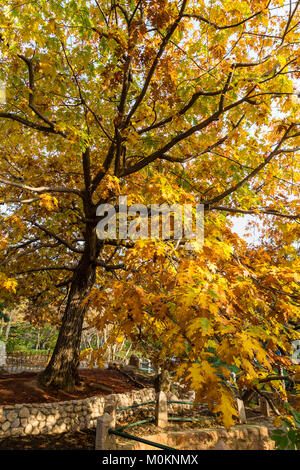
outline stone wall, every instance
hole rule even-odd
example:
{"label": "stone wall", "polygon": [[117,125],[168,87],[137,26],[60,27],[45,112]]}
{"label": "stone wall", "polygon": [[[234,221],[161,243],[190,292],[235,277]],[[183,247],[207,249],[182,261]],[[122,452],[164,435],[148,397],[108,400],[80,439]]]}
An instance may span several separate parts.
{"label": "stone wall", "polygon": [[[96,396],[80,400],[35,404],[0,405],[0,439],[13,436],[62,433],[68,431],[76,431],[95,428],[97,419],[113,404],[118,408],[155,400],[155,392],[153,388],[146,388],[141,390],[128,392],[123,394],[112,394],[104,396]],[[175,432],[159,433],[157,435],[143,436],[147,439],[179,449],[212,449],[220,439],[231,449],[235,450],[258,449],[271,449],[274,441],[270,441],[267,427],[255,425],[239,425],[233,427],[228,431],[223,428],[203,428],[199,430],[187,430]],[[154,416],[155,405],[148,405],[147,407],[135,408],[118,413],[118,422],[125,422],[128,416],[135,416],[140,419],[149,416]],[[186,411],[191,409],[189,405],[170,404],[168,408],[169,414],[185,415]],[[138,443],[131,443],[124,441],[124,448],[136,450],[149,449],[149,447]],[[168,393],[168,399],[179,400],[175,395]]]}
{"label": "stone wall", "polygon": [[[123,407],[143,402],[150,401],[155,399],[155,390],[149,388],[122,394],[114,394],[103,396],[99,396],[78,400],[49,403],[33,404],[0,405],[0,439],[4,437],[26,435],[35,435],[43,433],[51,434],[60,433],[67,431],[78,431],[84,429],[90,429],[95,427],[97,418],[104,413],[105,406],[113,401],[115,402],[117,407]],[[132,414],[134,410],[130,410],[121,412],[120,416],[123,420],[128,415]]]}

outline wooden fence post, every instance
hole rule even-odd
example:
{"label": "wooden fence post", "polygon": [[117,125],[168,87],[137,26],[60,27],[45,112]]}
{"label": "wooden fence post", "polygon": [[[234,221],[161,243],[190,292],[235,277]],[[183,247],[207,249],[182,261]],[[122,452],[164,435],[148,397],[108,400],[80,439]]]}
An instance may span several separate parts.
{"label": "wooden fence post", "polygon": [[156,400],[157,400],[155,412],[155,418],[156,426],[160,427],[161,428],[165,428],[168,424],[168,416],[167,401],[167,397],[165,393],[161,391],[156,394]]}
{"label": "wooden fence post", "polygon": [[270,417],[271,413],[270,412],[270,406],[268,402],[265,397],[260,397],[260,409],[263,416]]}
{"label": "wooden fence post", "polygon": [[116,419],[116,411],[117,405],[116,401],[114,397],[112,397],[112,398],[106,401],[104,407],[104,411],[103,409],[104,414],[108,414],[113,417],[114,422],[112,427],[114,428],[115,427]]}
{"label": "wooden fence post", "polygon": [[240,423],[245,424],[247,420],[246,417],[245,408],[243,400],[242,400],[238,398],[236,399],[238,410]]}
{"label": "wooden fence post", "polygon": [[115,435],[108,433],[109,429],[115,429],[115,418],[107,413],[105,413],[97,419],[96,432],[95,450],[115,450],[116,446]]}

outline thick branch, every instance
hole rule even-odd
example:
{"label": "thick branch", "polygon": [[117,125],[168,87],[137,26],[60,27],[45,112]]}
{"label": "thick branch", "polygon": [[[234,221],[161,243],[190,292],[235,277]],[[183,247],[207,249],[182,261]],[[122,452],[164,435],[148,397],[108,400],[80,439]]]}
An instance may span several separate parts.
{"label": "thick branch", "polygon": [[28,100],[30,109],[43,121],[47,124],[54,130],[55,130],[55,123],[51,121],[46,117],[40,113],[40,112],[36,107],[34,103],[35,93],[35,89],[34,72],[33,68],[32,59],[29,59],[25,56],[21,54],[18,54],[18,57],[22,59],[26,64],[28,68],[29,78],[29,95]]}
{"label": "thick branch", "polygon": [[66,137],[65,133],[54,128],[49,126],[44,126],[38,123],[33,122],[18,115],[13,113],[1,112],[0,113],[0,118],[8,119],[19,122],[24,125],[28,127],[45,133],[61,135],[61,136]]}
{"label": "thick branch", "polygon": [[205,128],[215,121],[219,120],[220,116],[227,111],[238,106],[242,103],[247,101],[248,96],[251,94],[255,87],[253,87],[244,97],[237,101],[225,107],[221,110],[219,109],[213,114],[208,118],[198,124],[191,127],[185,131],[179,134],[172,139],[165,145],[160,149],[136,163],[122,172],[121,176],[126,176],[140,170],[150,163],[161,157],[173,147],[180,142],[184,140],[192,135],[196,132]]}

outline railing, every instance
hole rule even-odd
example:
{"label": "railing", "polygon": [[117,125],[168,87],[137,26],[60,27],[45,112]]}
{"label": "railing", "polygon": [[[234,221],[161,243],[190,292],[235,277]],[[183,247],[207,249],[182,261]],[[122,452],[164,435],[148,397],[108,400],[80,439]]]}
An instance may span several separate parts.
{"label": "railing", "polygon": [[177,449],[163,445],[163,444],[156,443],[152,441],[147,440],[136,436],[125,433],[122,432],[116,429],[114,430],[111,429],[110,431],[109,429],[109,433],[112,434],[142,443],[146,444],[150,446],[165,450],[177,450]]}
{"label": "railing", "polygon": [[[152,417],[122,426],[115,427],[108,430],[108,434],[117,436],[122,437],[126,439],[146,444],[150,446],[165,450],[176,450],[176,449],[154,442],[122,431],[128,428],[143,424],[150,422],[153,422],[157,420],[157,416],[154,417]],[[155,400],[151,401],[145,402],[139,404],[135,404],[128,406],[115,409],[117,413],[131,409],[134,409],[152,404],[158,404],[159,400]],[[156,416],[157,414],[157,410],[158,406],[156,409]]]}
{"label": "railing", "polygon": [[26,371],[43,369],[48,363],[51,356],[50,351],[38,353],[32,352],[33,353],[21,352],[6,353],[6,363],[5,368],[12,372]]}
{"label": "railing", "polygon": [[[160,427],[165,427],[168,421],[189,421],[202,422],[208,418],[206,417],[197,418],[195,417],[186,417],[168,416],[168,404],[182,404],[192,406],[194,406],[194,402],[175,400],[167,400],[166,395],[162,392],[158,392],[156,400],[150,401],[110,410],[111,414],[110,416],[104,415],[98,419],[97,423],[96,438],[96,450],[110,450],[111,442],[110,436],[118,436],[130,440],[146,444],[150,446],[165,450],[178,450],[162,444],[152,441],[124,432],[125,429],[151,422],[155,422]],[[154,404],[156,405],[155,416],[117,427],[115,425],[115,416],[120,412],[145,406]],[[107,426],[107,418],[111,424],[111,426]]]}
{"label": "railing", "polygon": [[[51,357],[52,351],[30,352],[20,352],[12,352],[6,354],[6,364],[4,365],[5,369],[11,373],[15,373],[25,371],[36,371],[41,370],[46,367]],[[149,360],[143,358],[140,362],[140,370],[150,373],[154,371]],[[115,361],[119,362],[124,363],[128,361],[128,357],[117,354],[115,354]],[[90,359],[86,358],[80,362],[80,367],[84,368],[84,367],[88,368],[90,363]]]}
{"label": "railing", "polygon": [[[104,360],[104,365],[106,366],[110,363],[114,363],[121,364],[123,365],[128,364],[128,356],[120,354],[121,353],[114,353],[113,358],[112,360],[110,356],[106,356]],[[149,373],[149,374],[155,372],[155,369],[153,368],[150,360],[142,358],[140,361],[139,369],[144,372]],[[80,361],[80,367],[85,368],[89,368],[91,361],[91,356],[89,355]],[[97,369],[97,366],[92,367]]]}
{"label": "railing", "polygon": [[[151,361],[148,359],[141,358],[140,361],[140,369],[144,370],[148,372],[153,372],[154,370],[151,364]],[[107,362],[114,362],[127,363],[128,361],[128,355],[123,355],[119,353],[114,353],[113,357],[114,358],[109,361],[107,357]]]}

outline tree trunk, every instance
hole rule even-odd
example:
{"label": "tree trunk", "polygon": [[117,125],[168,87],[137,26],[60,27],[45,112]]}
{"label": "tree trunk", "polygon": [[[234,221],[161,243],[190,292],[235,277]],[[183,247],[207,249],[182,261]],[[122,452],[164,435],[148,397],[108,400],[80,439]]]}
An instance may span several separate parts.
{"label": "tree trunk", "polygon": [[87,303],[83,302],[86,298],[95,282],[95,266],[90,262],[90,257],[85,252],[75,272],[74,273],[63,318],[56,345],[51,358],[46,368],[39,376],[39,380],[43,385],[50,386],[68,391],[73,391],[76,384],[79,384],[79,377],[78,370],[82,328],[85,312],[87,308]]}
{"label": "tree trunk", "polygon": [[12,310],[9,315],[9,320],[6,327],[5,336],[4,341],[7,341],[8,339],[11,327],[11,325],[13,317],[14,312]]}
{"label": "tree trunk", "polygon": [[39,349],[40,341],[40,329],[38,329],[37,334],[37,341],[35,349],[37,350]]}

